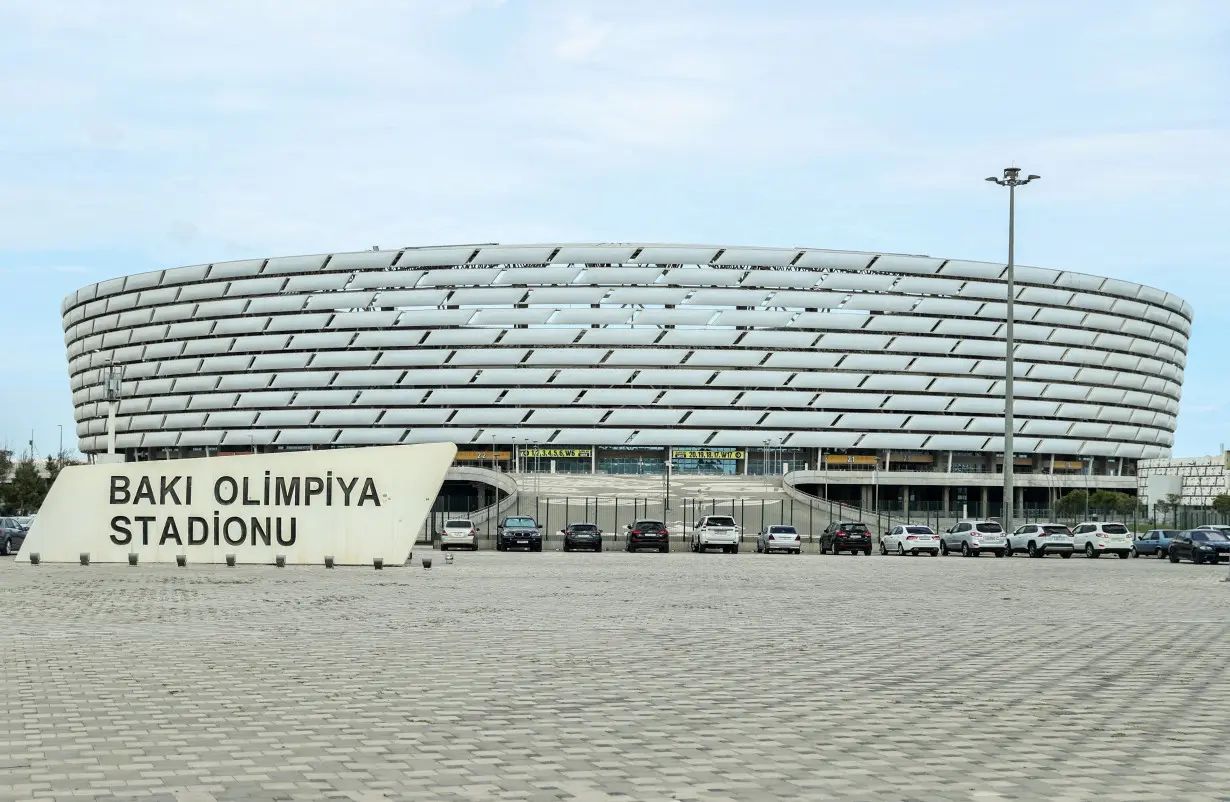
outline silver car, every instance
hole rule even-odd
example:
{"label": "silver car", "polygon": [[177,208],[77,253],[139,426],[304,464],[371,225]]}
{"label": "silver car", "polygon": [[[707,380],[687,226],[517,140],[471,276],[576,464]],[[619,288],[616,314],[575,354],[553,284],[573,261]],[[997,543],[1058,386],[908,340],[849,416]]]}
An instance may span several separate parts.
{"label": "silver car", "polygon": [[766,527],[760,532],[755,549],[757,553],[771,553],[775,551],[782,551],[795,554],[800,554],[802,548],[800,535],[794,526],[786,525],[771,525]]}
{"label": "silver car", "polygon": [[941,536],[940,545],[940,554],[945,555],[955,552],[967,557],[976,557],[986,550],[994,553],[996,557],[1005,557],[1007,548],[1007,540],[1003,529],[999,522],[980,520],[978,521],[960,521]]}
{"label": "silver car", "polygon": [[478,546],[476,529],[473,522],[468,519],[450,519],[446,521],[440,534],[439,545],[441,551],[459,547],[477,551]]}
{"label": "silver car", "polygon": [[9,517],[0,519],[0,555],[14,554],[20,550],[33,519],[32,517]]}

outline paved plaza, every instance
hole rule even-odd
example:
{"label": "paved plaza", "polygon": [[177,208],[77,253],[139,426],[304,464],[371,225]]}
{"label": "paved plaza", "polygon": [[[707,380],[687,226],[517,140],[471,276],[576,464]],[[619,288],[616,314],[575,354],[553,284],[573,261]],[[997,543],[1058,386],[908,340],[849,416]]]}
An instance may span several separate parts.
{"label": "paved plaza", "polygon": [[462,553],[432,568],[348,569],[21,565],[0,561],[0,671],[0,798],[211,800],[728,800],[797,799],[936,800],[1230,800],[1230,590],[1225,569],[1155,560],[1063,560],[659,554]]}

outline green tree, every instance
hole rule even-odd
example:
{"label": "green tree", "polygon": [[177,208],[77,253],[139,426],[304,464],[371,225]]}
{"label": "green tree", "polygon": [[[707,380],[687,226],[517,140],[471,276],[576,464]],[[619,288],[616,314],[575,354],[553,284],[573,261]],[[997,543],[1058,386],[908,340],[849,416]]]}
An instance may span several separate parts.
{"label": "green tree", "polygon": [[1230,494],[1219,494],[1213,498],[1211,505],[1214,511],[1224,517],[1230,515]]}
{"label": "green tree", "polygon": [[32,514],[38,511],[48,490],[48,483],[38,470],[36,462],[32,459],[24,459],[18,462],[13,474],[13,479],[9,488],[9,504],[23,514]]}
{"label": "green tree", "polygon": [[1089,501],[1089,494],[1084,490],[1074,490],[1061,497],[1056,503],[1056,513],[1061,516],[1070,518],[1083,517]]}
{"label": "green tree", "polygon": [[81,464],[79,461],[71,459],[66,451],[62,451],[56,456],[47,456],[45,463],[45,468],[47,475],[48,490],[53,485],[60,472],[66,467]]}

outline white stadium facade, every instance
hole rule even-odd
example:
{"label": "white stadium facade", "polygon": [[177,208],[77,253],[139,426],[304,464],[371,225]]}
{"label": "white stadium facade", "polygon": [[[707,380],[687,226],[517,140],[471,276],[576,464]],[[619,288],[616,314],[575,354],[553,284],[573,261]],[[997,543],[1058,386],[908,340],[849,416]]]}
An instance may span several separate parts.
{"label": "white stadium facade", "polygon": [[[992,513],[1001,494],[1006,265],[922,256],[826,250],[619,243],[422,247],[212,263],[131,275],[84,287],[64,300],[62,311],[79,446],[88,455],[108,450],[107,374],[120,377],[115,446],[129,461],[259,451],[447,441],[459,444],[458,462],[507,470],[609,473],[675,473],[790,474],[798,488],[857,504],[871,491],[951,508],[957,499]],[[1017,266],[1015,274],[1015,469],[1019,504],[1042,504],[1070,486],[1135,490],[1136,460],[1170,456],[1192,317],[1191,304],[1160,289],[1074,272]]]}

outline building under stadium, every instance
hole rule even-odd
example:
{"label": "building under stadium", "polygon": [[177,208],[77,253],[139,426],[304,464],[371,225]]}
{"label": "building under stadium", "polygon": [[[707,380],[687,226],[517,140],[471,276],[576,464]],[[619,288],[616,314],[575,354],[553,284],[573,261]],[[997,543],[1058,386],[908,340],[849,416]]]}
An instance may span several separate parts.
{"label": "building under stadium", "polygon": [[[875,492],[951,507],[959,499],[990,512],[1001,493],[1006,265],[922,256],[826,250],[619,243],[615,244],[462,245],[269,258],[196,265],[120,277],[84,287],[64,300],[62,310],[79,446],[88,455],[107,448],[106,375],[121,372],[115,447],[130,461],[224,453],[443,441],[459,444],[458,462],[510,471],[637,473],[674,473],[789,474],[799,487],[855,504]],[[1050,500],[1065,488],[1092,486],[1136,492],[1136,461],[1170,455],[1193,311],[1187,301],[1151,287],[1068,271],[1016,267],[1015,467],[1020,505]]]}

